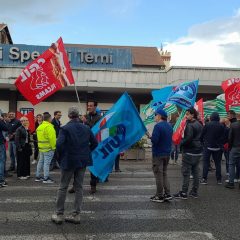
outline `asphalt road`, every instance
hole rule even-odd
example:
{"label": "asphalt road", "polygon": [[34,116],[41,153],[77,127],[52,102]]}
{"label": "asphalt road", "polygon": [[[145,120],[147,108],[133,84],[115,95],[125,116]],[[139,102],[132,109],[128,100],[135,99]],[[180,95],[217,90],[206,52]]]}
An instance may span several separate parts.
{"label": "asphalt road", "polygon": [[[49,220],[54,211],[56,195],[60,173],[56,171],[52,173],[52,177],[56,180],[56,184],[46,185],[34,182],[34,178],[27,180],[17,180],[15,176],[8,179],[9,186],[0,190],[0,239],[13,240],[11,239],[22,240],[38,239],[45,240],[65,240],[80,239],[93,240],[97,239],[101,240],[118,239],[125,240],[130,239],[193,240],[240,240],[240,190],[236,189],[232,190],[226,189],[221,185],[216,184],[214,173],[210,173],[208,186],[200,186],[199,199],[178,200],[162,203],[153,203],[149,201],[149,197],[155,194],[155,184],[151,168],[150,161],[124,161],[120,162],[122,173],[113,172],[109,178],[109,182],[99,184],[97,194],[89,195],[89,173],[86,174],[84,185],[84,201],[80,225],[75,225],[68,223],[61,225],[56,225]],[[180,165],[169,165],[169,177],[172,194],[180,189],[182,179],[180,171]],[[68,194],[66,204],[66,213],[71,210],[73,196]],[[35,165],[31,170],[34,176]]]}

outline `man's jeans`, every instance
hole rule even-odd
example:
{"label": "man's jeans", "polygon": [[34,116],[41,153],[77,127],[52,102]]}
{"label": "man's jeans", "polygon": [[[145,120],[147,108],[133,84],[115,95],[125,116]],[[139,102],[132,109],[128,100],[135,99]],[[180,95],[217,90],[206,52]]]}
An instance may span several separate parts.
{"label": "man's jeans", "polygon": [[10,169],[11,169],[15,170],[16,166],[16,145],[14,141],[9,141],[8,145],[10,158],[11,160]]}
{"label": "man's jeans", "polygon": [[38,178],[40,177],[40,173],[43,167],[44,177],[44,179],[48,179],[49,177],[49,170],[50,164],[54,154],[54,151],[50,150],[52,151],[44,152],[39,152],[40,155],[39,160],[37,166],[36,177]]}
{"label": "man's jeans", "polygon": [[183,153],[182,160],[182,169],[183,181],[182,190],[184,193],[188,193],[189,184],[190,178],[190,174],[194,175],[193,176],[193,180],[192,191],[196,193],[198,192],[199,184],[199,166],[200,160],[202,156],[201,155],[197,156],[189,155],[185,153]]}
{"label": "man's jeans", "polygon": [[4,144],[0,144],[0,183],[3,183],[4,181],[4,174],[5,160],[6,150]]}
{"label": "man's jeans", "polygon": [[222,178],[221,173],[221,168],[222,154],[222,150],[214,151],[207,149],[209,148],[204,148],[203,165],[203,171],[202,178],[206,179],[206,181],[208,177],[208,173],[210,164],[210,158],[212,154],[212,156],[215,164],[216,170],[216,177],[217,181],[221,181]]}
{"label": "man's jeans", "polygon": [[86,168],[82,168],[84,169],[77,169],[72,171],[68,171],[62,170],[61,173],[61,180],[59,189],[57,194],[56,213],[59,214],[64,214],[64,205],[65,203],[67,190],[72,177],[74,174],[74,181],[73,186],[75,190],[75,194],[74,207],[73,213],[78,214],[80,214],[83,197],[83,184],[84,176]]}
{"label": "man's jeans", "polygon": [[240,149],[239,147],[237,148],[232,148],[230,152],[229,159],[229,181],[230,183],[234,183],[235,173],[235,166],[239,167],[240,163]]}
{"label": "man's jeans", "polygon": [[[169,161],[169,156],[165,156],[161,157],[153,157],[152,162],[152,167],[156,182],[156,188],[157,186],[156,195],[157,196],[162,198],[165,191],[165,194],[170,194],[170,185],[167,178],[167,168]],[[163,191],[164,189],[164,193]]]}

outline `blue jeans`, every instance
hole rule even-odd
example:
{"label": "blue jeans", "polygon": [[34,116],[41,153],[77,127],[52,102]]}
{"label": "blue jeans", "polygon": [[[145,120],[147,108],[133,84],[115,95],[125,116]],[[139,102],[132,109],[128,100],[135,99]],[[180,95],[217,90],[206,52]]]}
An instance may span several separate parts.
{"label": "blue jeans", "polygon": [[0,144],[0,183],[4,182],[4,174],[5,162],[6,150],[4,144]]}
{"label": "blue jeans", "polygon": [[52,151],[44,152],[39,152],[40,156],[37,166],[36,177],[38,178],[40,177],[40,173],[43,168],[44,178],[44,179],[48,179],[49,177],[49,170],[50,164],[54,154],[54,151],[50,150]]}
{"label": "blue jeans", "polygon": [[221,173],[221,166],[222,154],[222,150],[215,151],[209,150],[209,149],[205,147],[204,149],[203,162],[203,171],[202,178],[206,179],[206,181],[208,177],[208,173],[210,164],[210,158],[212,154],[212,156],[215,164],[216,170],[216,179],[219,181],[221,181],[222,178]]}
{"label": "blue jeans", "polygon": [[232,148],[229,155],[229,182],[233,184],[234,184],[235,172],[235,166],[239,167],[240,163],[240,148]]}
{"label": "blue jeans", "polygon": [[9,146],[8,144],[9,149],[9,153],[11,161],[10,169],[11,167],[11,169],[15,169],[16,165],[15,167],[16,163],[16,145],[14,141],[9,141]]}

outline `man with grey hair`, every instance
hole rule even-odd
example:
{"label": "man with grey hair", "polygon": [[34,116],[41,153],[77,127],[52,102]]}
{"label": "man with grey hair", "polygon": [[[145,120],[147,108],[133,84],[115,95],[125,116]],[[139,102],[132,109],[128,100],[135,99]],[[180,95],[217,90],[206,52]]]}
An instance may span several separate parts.
{"label": "man with grey hair", "polygon": [[64,219],[64,205],[66,197],[67,190],[72,177],[74,175],[74,185],[75,193],[74,210],[70,215],[65,217],[65,221],[77,224],[81,223],[80,222],[80,214],[83,196],[83,183],[85,171],[87,166],[91,166],[92,164],[91,152],[96,148],[98,143],[94,136],[89,127],[81,123],[79,119],[79,113],[78,108],[74,107],[70,107],[68,112],[68,116],[70,120],[60,131],[59,136],[57,140],[57,149],[59,156],[60,161],[61,175],[60,186],[57,195],[56,209],[56,213],[52,215],[52,221],[58,224],[62,223]]}

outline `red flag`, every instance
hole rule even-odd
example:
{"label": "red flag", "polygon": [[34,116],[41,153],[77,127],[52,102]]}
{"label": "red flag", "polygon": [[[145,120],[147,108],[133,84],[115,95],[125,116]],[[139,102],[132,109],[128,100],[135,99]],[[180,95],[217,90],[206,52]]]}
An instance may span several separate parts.
{"label": "red flag", "polygon": [[63,43],[62,38],[59,38],[57,42],[51,45],[51,47],[42,54],[35,60],[26,67],[22,72],[20,76],[16,79],[15,84],[18,89],[25,98],[34,105],[39,103],[57,91],[66,86],[74,83],[74,79],[72,73],[68,59]]}
{"label": "red flag", "polygon": [[187,120],[185,116],[186,111],[184,110],[183,109],[174,127],[174,132],[172,138],[172,140],[175,145],[179,145],[183,137],[185,128],[186,126],[186,120]]}
{"label": "red flag", "polygon": [[237,83],[233,84],[226,89],[225,92],[226,107],[226,111],[229,111],[230,107],[235,106],[240,106],[240,83],[236,84]]}
{"label": "red flag", "polygon": [[230,78],[222,82],[222,85],[221,85],[224,92],[228,89],[227,88],[231,86],[232,85],[236,85],[234,84],[240,83],[240,78]]}
{"label": "red flag", "polygon": [[35,131],[35,124],[34,113],[32,111],[25,115],[20,112],[17,111],[16,118],[19,119],[24,116],[24,117],[28,118],[29,122],[29,126],[28,128],[31,133]]}
{"label": "red flag", "polygon": [[203,98],[202,98],[197,102],[196,102],[194,107],[199,114],[199,119],[202,123],[203,125],[204,123],[204,115],[203,102]]}

